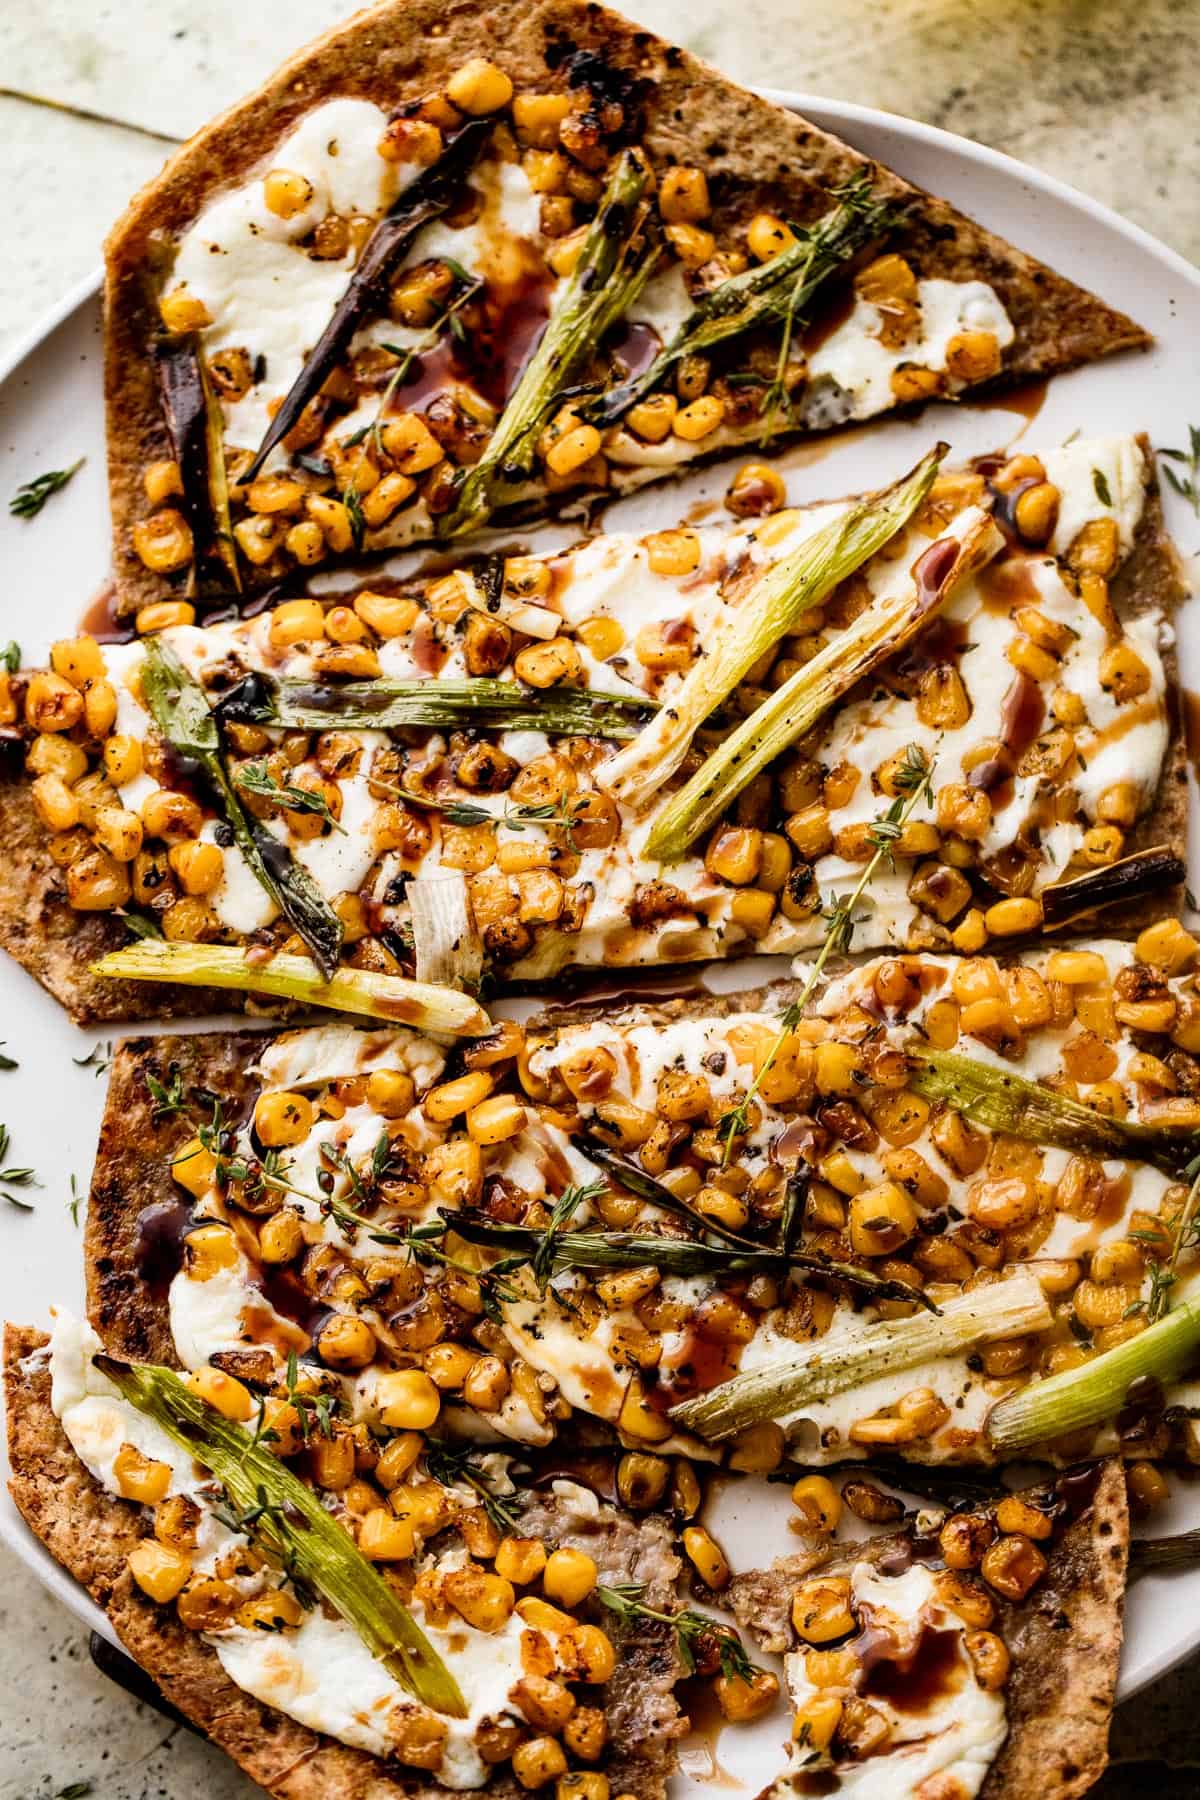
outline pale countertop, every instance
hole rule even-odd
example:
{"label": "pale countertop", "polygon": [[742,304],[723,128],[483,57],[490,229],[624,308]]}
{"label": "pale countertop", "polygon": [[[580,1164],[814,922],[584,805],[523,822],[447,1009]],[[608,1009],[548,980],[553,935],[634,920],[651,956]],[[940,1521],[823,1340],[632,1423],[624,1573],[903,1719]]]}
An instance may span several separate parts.
{"label": "pale countertop", "polygon": [[[908,114],[1013,154],[1081,188],[1200,262],[1200,0],[903,0],[736,0],[628,0],[627,10],[746,81],[802,89]],[[0,355],[98,263],[101,237],[132,191],[158,168],[171,145],[258,81],[285,54],[353,9],[334,0],[292,0],[282,9],[254,0],[0,0]],[[250,1800],[257,1791],[217,1752],[129,1699],[92,1668],[83,1631],[7,1551],[0,1553],[0,1800],[50,1800],[71,1783],[86,1782],[101,1800]],[[1200,1758],[1200,1681],[1192,1669],[1166,1679],[1117,1715],[1113,1749],[1122,1760],[1095,1792],[1109,1800],[1195,1796]],[[88,118],[32,104],[16,95],[37,95],[99,117]]]}

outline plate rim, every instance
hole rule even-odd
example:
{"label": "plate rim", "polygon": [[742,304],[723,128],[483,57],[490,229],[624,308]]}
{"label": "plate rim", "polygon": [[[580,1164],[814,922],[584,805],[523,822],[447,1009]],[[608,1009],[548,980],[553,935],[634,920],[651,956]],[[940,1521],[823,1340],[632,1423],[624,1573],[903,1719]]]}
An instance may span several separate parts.
{"label": "plate rim", "polygon": [[[890,130],[911,142],[1021,184],[1084,216],[1091,223],[1116,234],[1138,255],[1151,257],[1162,270],[1200,295],[1200,267],[1146,229],[1070,183],[1016,157],[962,135],[895,112],[802,90],[748,84],[751,90],[797,114],[827,122],[853,142],[855,127]],[[53,1560],[16,1510],[6,1491],[0,1498],[0,1539],[81,1624],[121,1647],[109,1620],[83,1587]],[[6,386],[30,357],[40,351],[59,328],[102,294],[105,268],[99,263],[76,281],[0,354],[0,388]],[[1149,1655],[1140,1663],[1136,1680],[1118,1682],[1116,1701],[1122,1703],[1200,1652],[1200,1616],[1189,1641]]]}

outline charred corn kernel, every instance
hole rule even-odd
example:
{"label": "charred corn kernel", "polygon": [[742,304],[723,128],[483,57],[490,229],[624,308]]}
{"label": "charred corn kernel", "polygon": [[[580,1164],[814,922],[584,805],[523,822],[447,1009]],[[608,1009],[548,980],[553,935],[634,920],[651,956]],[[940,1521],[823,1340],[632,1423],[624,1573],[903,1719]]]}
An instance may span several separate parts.
{"label": "charred corn kernel", "polygon": [[423,1440],[418,1432],[406,1432],[391,1439],[383,1450],[373,1472],[376,1483],[388,1493],[397,1488],[405,1476],[418,1460],[423,1447]]}
{"label": "charred corn kernel", "polygon": [[27,722],[39,732],[51,734],[65,732],[74,728],[83,719],[84,705],[83,696],[72,683],[55,673],[39,672],[30,677],[25,696],[25,714]]}
{"label": "charred corn kernel", "polygon": [[1102,1283],[1086,1278],[1076,1287],[1072,1300],[1074,1314],[1079,1323],[1090,1332],[1118,1324],[1125,1318],[1130,1308],[1139,1298],[1139,1286],[1111,1281]]}
{"label": "charred corn kernel", "polygon": [[284,539],[284,548],[301,566],[310,567],[323,559],[325,552],[325,540],[319,526],[312,519],[294,524],[287,532]]}
{"label": "charred corn kernel", "polygon": [[446,1721],[427,1709],[410,1703],[404,1703],[392,1709],[388,1720],[391,1754],[403,1765],[432,1772],[440,1769],[448,1736],[448,1727]]}
{"label": "charred corn kernel", "polygon": [[579,1549],[561,1548],[553,1551],[547,1560],[543,1577],[543,1590],[548,1598],[569,1608],[578,1606],[595,1587],[598,1579],[597,1565],[591,1556]]}
{"label": "charred corn kernel", "polygon": [[729,1467],[739,1472],[756,1473],[769,1473],[778,1468],[783,1459],[785,1444],[783,1429],[774,1421],[768,1420],[745,1428],[733,1440],[727,1459]]}
{"label": "charred corn kernel", "polygon": [[159,297],[159,309],[162,322],[166,330],[171,333],[191,333],[202,329],[211,323],[211,317],[205,304],[188,289],[186,285],[181,285]]}
{"label": "charred corn kernel", "polygon": [[281,603],[271,614],[268,636],[273,648],[279,650],[290,648],[294,644],[324,638],[324,610],[316,600],[292,600]]}
{"label": "charred corn kernel", "polygon": [[224,1417],[237,1422],[245,1422],[253,1415],[255,1408],[253,1397],[243,1383],[224,1371],[210,1366],[204,1366],[185,1377],[188,1386]]}
{"label": "charred corn kernel", "polygon": [[60,776],[53,774],[44,774],[36,777],[31,787],[31,795],[37,815],[49,831],[66,831],[80,823],[80,802]]}
{"label": "charred corn kernel", "polygon": [[1126,639],[1106,647],[1101,656],[1099,674],[1101,687],[1117,701],[1123,704],[1141,697],[1149,690],[1151,683],[1150,672],[1142,658]]}
{"label": "charred corn kernel", "polygon": [[536,1596],[524,1596],[516,1602],[515,1610],[524,1623],[533,1629],[542,1632],[557,1634],[567,1631],[574,1622],[570,1614]]}
{"label": "charred corn kernel", "polygon": [[693,572],[700,561],[700,541],[696,532],[688,528],[678,528],[651,533],[642,540],[648,566],[653,573],[671,576],[681,576]]}
{"label": "charred corn kernel", "polygon": [[1112,784],[1101,791],[1096,808],[1098,820],[1103,823],[1129,827],[1133,825],[1140,809],[1140,796],[1136,785],[1131,782],[1123,781]]}
{"label": "charred corn kernel", "polygon": [[829,1748],[840,1722],[843,1709],[842,1699],[832,1694],[817,1694],[806,1700],[793,1716],[791,1739],[806,1751],[823,1752]]}
{"label": "charred corn kernel", "polygon": [[946,341],[945,358],[947,371],[956,382],[974,383],[989,379],[1000,371],[1001,363],[1001,347],[994,333],[981,330],[968,330],[955,333]]}
{"label": "charred corn kernel", "polygon": [[330,1439],[320,1436],[310,1447],[309,1453],[313,1476],[318,1487],[333,1492],[343,1492],[351,1485],[355,1470],[355,1447],[353,1438],[346,1433]]}
{"label": "charred corn kernel", "polygon": [[1144,1460],[1128,1464],[1126,1468],[1126,1481],[1130,1503],[1139,1515],[1143,1516],[1165,1504],[1170,1497],[1170,1488],[1166,1476],[1152,1463]]}
{"label": "charred corn kernel", "polygon": [[1014,667],[1034,681],[1040,683],[1053,679],[1057,672],[1058,664],[1055,657],[1028,638],[1022,636],[1011,641],[1006,651],[1007,659]]}
{"label": "charred corn kernel", "polygon": [[441,1398],[437,1388],[427,1374],[420,1370],[412,1368],[386,1371],[379,1376],[375,1392],[375,1401],[381,1422],[391,1430],[408,1431],[425,1431],[437,1420],[441,1407]]}
{"label": "charred corn kernel", "polygon": [[570,97],[565,94],[519,94],[512,100],[512,118],[519,142],[542,148],[549,148],[558,142],[559,129],[570,109]]}
{"label": "charred corn kernel", "polygon": [[254,1118],[256,1134],[265,1148],[278,1148],[293,1146],[303,1141],[312,1127],[314,1115],[312,1103],[304,1094],[285,1091],[262,1094],[256,1104]]}
{"label": "charred corn kernel", "polygon": [[731,1578],[731,1568],[722,1550],[706,1529],[694,1525],[686,1527],[681,1537],[684,1551],[700,1578],[709,1588],[719,1591],[728,1585]]}
{"label": "charred corn kernel", "polygon": [[724,403],[718,395],[704,394],[677,411],[672,422],[672,431],[675,436],[687,442],[697,442],[710,435],[720,426],[724,417]]}
{"label": "charred corn kernel", "polygon": [[664,1414],[653,1409],[648,1403],[645,1389],[639,1377],[635,1375],[630,1380],[623,1399],[617,1423],[619,1433],[626,1437],[647,1442],[660,1442],[672,1435],[672,1424]]}
{"label": "charred corn kernel", "polygon": [[[556,1788],[556,1800],[609,1800],[610,1786],[608,1778],[598,1771],[575,1771],[559,1778]],[[584,1754],[575,1744],[568,1744],[578,1754]],[[599,1754],[601,1743],[593,1754]]]}
{"label": "charred corn kernel", "polygon": [[354,546],[355,536],[348,507],[341,500],[310,493],[305,499],[305,508],[308,515],[321,529],[327,545],[336,554],[346,554]]}
{"label": "charred corn kernel", "polygon": [[635,640],[635,653],[640,663],[646,668],[657,672],[682,671],[689,667],[694,658],[696,641],[694,631],[690,624],[680,625],[676,622],[652,621],[638,629]]}
{"label": "charred corn kernel", "polygon": [[694,1197],[694,1206],[704,1217],[724,1226],[729,1230],[739,1231],[748,1223],[749,1209],[740,1198],[714,1185],[701,1187]]}
{"label": "charred corn kernel", "polygon": [[623,647],[626,641],[624,629],[616,620],[599,615],[585,621],[577,628],[576,635],[595,659],[602,661],[617,654]]}
{"label": "charred corn kernel", "polygon": [[238,1608],[233,1621],[244,1629],[274,1632],[297,1627],[303,1618],[303,1609],[293,1594],[283,1589],[272,1589],[247,1600]]}
{"label": "charred corn kernel", "polygon": [[263,179],[263,200],[268,211],[281,219],[290,219],[310,205],[315,197],[312,185],[302,174],[277,168],[269,172]]}
{"label": "charred corn kernel", "polygon": [[376,1341],[374,1333],[365,1320],[350,1315],[334,1314],[321,1329],[317,1339],[318,1354],[326,1365],[337,1369],[354,1370],[364,1369],[376,1353]]}
{"label": "charred corn kernel", "polygon": [[[170,1166],[173,1179],[197,1198],[203,1197],[212,1185],[216,1170],[216,1157],[200,1143],[199,1137],[193,1137],[185,1143],[172,1159]],[[190,1239],[199,1238],[206,1229],[219,1232],[222,1246],[228,1244],[231,1254],[223,1251],[228,1259],[214,1266],[235,1267],[239,1259],[236,1244],[231,1233],[223,1227],[201,1227],[199,1231],[190,1234]]]}
{"label": "charred corn kernel", "polygon": [[460,1389],[478,1356],[477,1351],[459,1343],[443,1342],[430,1347],[424,1354],[424,1369],[438,1388],[446,1392]]}
{"label": "charred corn kernel", "polygon": [[562,1682],[546,1676],[532,1674],[526,1676],[513,1691],[512,1697],[521,1714],[535,1730],[550,1733],[560,1733],[576,1709],[576,1701],[569,1689]]}
{"label": "charred corn kernel", "polygon": [[142,563],[155,573],[170,573],[189,564],[193,554],[193,538],[191,528],[184,516],[175,508],[166,508],[137,523],[132,527],[132,539],[135,552]]}
{"label": "charred corn kernel", "polygon": [[570,638],[557,637],[542,643],[528,645],[518,653],[514,660],[514,671],[519,679],[538,689],[557,685],[577,683],[583,676],[583,665],[577,647]]}
{"label": "charred corn kernel", "polygon": [[1135,955],[1138,962],[1160,968],[1168,975],[1178,975],[1192,966],[1200,946],[1195,938],[1175,918],[1166,918],[1144,929],[1135,942]]}
{"label": "charred corn kernel", "polygon": [[26,769],[37,775],[50,774],[57,776],[70,788],[87,773],[88,761],[86,753],[81,746],[61,734],[42,731],[34,740],[26,757]]}
{"label": "charred corn kernel", "polygon": [[502,1143],[517,1135],[523,1129],[526,1119],[526,1109],[510,1094],[494,1095],[468,1110],[466,1117],[466,1127],[472,1139],[484,1146]]}
{"label": "charred corn kernel", "polygon": [[946,665],[937,665],[921,676],[916,703],[917,716],[921,723],[935,730],[955,730],[964,725],[970,717],[971,709],[965,686],[956,668]]}
{"label": "charred corn kernel", "polygon": [[[168,861],[184,893],[190,895],[202,895],[211,893],[220,885],[224,874],[224,860],[222,850],[215,844],[193,840],[172,846],[168,853]],[[133,815],[122,815],[134,819],[138,829],[138,841],[131,855],[140,847],[141,824]]]}
{"label": "charred corn kernel", "polygon": [[801,1478],[792,1487],[791,1498],[805,1525],[821,1531],[832,1532],[836,1529],[842,1514],[841,1494],[825,1476],[812,1475]]}
{"label": "charred corn kernel", "polygon": [[712,210],[706,176],[703,170],[695,166],[675,165],[665,170],[659,181],[658,194],[659,212],[666,223],[686,222],[696,224],[707,218]]}
{"label": "charred corn kernel", "polygon": [[198,1504],[184,1495],[174,1495],[155,1505],[154,1535],[158,1542],[175,1551],[187,1554],[195,1549],[197,1541],[197,1529],[201,1515]]}
{"label": "charred corn kernel", "polygon": [[121,1445],[113,1460],[112,1472],[121,1496],[145,1505],[155,1505],[166,1497],[171,1483],[172,1471],[170,1464],[147,1457],[134,1444],[126,1442]]}
{"label": "charred corn kernel", "polygon": [[986,1628],[993,1621],[995,1610],[994,1603],[977,1577],[947,1568],[936,1573],[934,1577],[935,1594],[941,1604],[958,1615],[970,1627],[978,1629]]}
{"label": "charred corn kernel", "polygon": [[263,1262],[275,1265],[290,1262],[299,1254],[304,1242],[302,1226],[296,1213],[286,1210],[282,1210],[263,1222],[259,1230],[259,1254]]}
{"label": "charred corn kernel", "polygon": [[368,1105],[383,1117],[391,1119],[402,1118],[412,1109],[415,1101],[415,1087],[412,1077],[401,1071],[377,1070],[368,1077],[365,1096]]}
{"label": "charred corn kernel", "polygon": [[678,401],[674,394],[660,393],[637,403],[630,411],[625,422],[629,430],[645,442],[662,443],[670,434],[673,420],[678,409]]}
{"label": "charred corn kernel", "polygon": [[568,162],[562,151],[555,149],[540,149],[530,147],[522,158],[522,165],[532,191],[540,195],[561,195],[565,187],[568,173]]}
{"label": "charred corn kernel", "polygon": [[[421,167],[429,167],[441,157],[443,146],[443,132],[432,118],[400,117],[391,119],[376,146],[377,154],[387,162],[416,164]],[[457,119],[457,109],[452,114]]]}
{"label": "charred corn kernel", "polygon": [[858,1079],[863,1069],[862,1053],[857,1046],[833,1041],[816,1043],[814,1069],[816,1089],[824,1096],[855,1093],[858,1088]]}
{"label": "charred corn kernel", "polygon": [[106,671],[101,648],[92,636],[85,634],[74,638],[60,640],[51,645],[50,664],[55,673],[78,688],[83,689],[90,683],[104,678]]}
{"label": "charred corn kernel", "polygon": [[246,497],[247,504],[253,513],[265,515],[299,512],[303,506],[305,490],[302,484],[293,477],[280,473],[270,473],[260,476],[249,486]]}
{"label": "charred corn kernel", "polygon": [[776,894],[766,889],[756,887],[739,889],[730,897],[730,919],[752,939],[758,939],[765,935],[775,914],[777,902]]}
{"label": "charred corn kernel", "polygon": [[423,1101],[423,1111],[432,1122],[447,1122],[477,1106],[488,1098],[495,1085],[495,1078],[486,1070],[476,1070],[429,1090]]}
{"label": "charred corn kernel", "polygon": [[1036,930],[1042,922],[1042,905],[1040,900],[1030,897],[1018,898],[1007,898],[996,903],[985,911],[984,919],[988,934],[996,936],[1009,936]]}
{"label": "charred corn kernel", "polygon": [[771,260],[796,242],[795,234],[781,219],[767,212],[760,212],[753,217],[747,232],[747,243],[750,253],[759,263]]}
{"label": "charred corn kernel", "polygon": [[410,598],[367,591],[356,596],[353,605],[354,611],[377,636],[386,640],[401,636],[412,628],[420,614],[419,605]]}
{"label": "charred corn kernel", "polygon": [[365,1514],[358,1531],[358,1548],[369,1561],[382,1562],[407,1560],[415,1553],[415,1530],[411,1520],[397,1516],[386,1507],[376,1507]]}
{"label": "charred corn kernel", "polygon": [[368,526],[374,528],[382,526],[404,504],[412,497],[416,490],[416,484],[410,476],[399,471],[392,471],[384,476],[361,501],[361,512]]}
{"label": "charred corn kernel", "polygon": [[910,1196],[894,1182],[884,1182],[854,1197],[850,1202],[849,1213],[850,1242],[853,1248],[860,1255],[876,1255],[887,1254],[907,1241],[916,1232],[917,1216]]}
{"label": "charred corn kernel", "polygon": [[711,231],[689,223],[675,223],[667,226],[665,234],[670,247],[686,269],[698,269],[711,260],[716,252],[716,239]]}
{"label": "charred corn kernel", "polygon": [[[137,814],[119,807],[103,807],[97,810],[94,831],[95,841],[117,862],[128,863],[136,857],[142,846],[143,831],[142,823]],[[183,850],[193,846],[180,846]]]}
{"label": "charred corn kernel", "polygon": [[986,1691],[999,1691],[1007,1681],[1011,1660],[1009,1652],[1002,1639],[994,1633],[986,1630],[975,1630],[965,1634],[963,1644],[970,1658],[978,1685]]}
{"label": "charred corn kernel", "polygon": [[[782,477],[772,465],[759,461],[753,461],[742,465],[735,474],[725,496],[725,508],[738,517],[754,517],[777,512],[786,503],[786,488]],[[762,542],[761,529],[757,535]]]}
{"label": "charred corn kernel", "polygon": [[736,826],[723,826],[718,828],[710,840],[705,855],[705,866],[710,874],[736,885],[748,885],[756,880],[762,861],[762,832],[756,829]]}
{"label": "charred corn kernel", "polygon": [[927,400],[938,394],[942,388],[942,378],[938,371],[912,363],[901,363],[892,370],[889,383],[893,396],[898,403],[904,405]]}
{"label": "charred corn kernel", "polygon": [[1115,518],[1105,517],[1088,521],[1072,541],[1066,553],[1066,562],[1076,573],[1107,577],[1114,571],[1120,554],[1119,529]]}
{"label": "charred corn kernel", "polygon": [[825,1576],[806,1581],[796,1592],[792,1600],[791,1616],[795,1631],[803,1642],[817,1645],[829,1643],[846,1636],[855,1629],[855,1621],[850,1608],[850,1584],[847,1577]]}
{"label": "charred corn kernel", "polygon": [[446,94],[451,103],[461,111],[472,116],[489,114],[507,106],[513,97],[513,83],[507,74],[492,61],[482,57],[469,59],[450,78],[446,84]]}
{"label": "charred corn kernel", "polygon": [[565,1775],[567,1770],[567,1760],[564,1750],[556,1738],[549,1736],[540,1736],[528,1740],[517,1747],[512,1754],[512,1772],[521,1786],[530,1791],[536,1790]]}
{"label": "charred corn kernel", "polygon": [[945,1425],[951,1416],[949,1409],[932,1388],[919,1387],[908,1391],[896,1404],[897,1414],[913,1428],[918,1438],[928,1437]]}
{"label": "charred corn kernel", "polygon": [[187,1554],[148,1537],[138,1543],[127,1556],[127,1566],[138,1587],[151,1599],[160,1604],[168,1603],[181,1594],[192,1573],[191,1559]]}
{"label": "charred corn kernel", "polygon": [[1014,505],[1014,516],[1018,532],[1026,543],[1040,546],[1048,542],[1054,531],[1058,519],[1060,500],[1059,490],[1051,483],[1042,480],[1021,491]]}
{"label": "charred corn kernel", "polygon": [[723,1716],[733,1722],[749,1722],[764,1715],[775,1703],[779,1694],[779,1679],[772,1672],[757,1668],[749,1679],[734,1675],[719,1674],[714,1681],[714,1691]]}
{"label": "charred corn kernel", "polygon": [[1004,1533],[1019,1533],[1030,1539],[1038,1541],[1049,1539],[1053,1534],[1053,1521],[1049,1515],[1032,1506],[1016,1495],[1007,1495],[997,1504],[995,1516],[1000,1531]]}
{"label": "charred corn kernel", "polygon": [[84,720],[87,732],[90,737],[98,740],[106,737],[116,720],[118,705],[116,691],[107,679],[99,679],[90,683],[84,695]]}
{"label": "charred corn kernel", "polygon": [[603,1683],[611,1677],[616,1664],[616,1654],[612,1642],[604,1631],[595,1625],[573,1621],[567,1635],[570,1643],[566,1646],[560,1645],[560,1654],[565,1650],[566,1659],[575,1677],[587,1683]]}
{"label": "charred corn kernel", "polygon": [[1046,1560],[1029,1538],[1019,1535],[1008,1535],[997,1539],[984,1554],[980,1569],[985,1581],[1004,1597],[1017,1602],[1022,1601],[1045,1572]]}
{"label": "charred corn kernel", "polygon": [[503,1539],[496,1552],[495,1561],[496,1572],[511,1583],[518,1585],[528,1585],[537,1579],[547,1565],[547,1554],[544,1543],[538,1538],[518,1538],[509,1536]]}
{"label": "charred corn kernel", "polygon": [[626,1270],[601,1279],[596,1284],[596,1292],[604,1305],[614,1310],[620,1310],[635,1306],[659,1285],[661,1278],[660,1272],[655,1267]]}
{"label": "charred corn kernel", "polygon": [[620,1458],[617,1469],[617,1483],[618,1495],[623,1504],[636,1511],[648,1510],[657,1505],[665,1495],[671,1467],[662,1457],[642,1452],[632,1452]]}
{"label": "charred corn kernel", "polygon": [[152,462],[147,465],[143,475],[143,485],[147,500],[153,506],[157,506],[170,497],[183,494],[182,475],[177,461],[167,459]]}
{"label": "charred corn kernel", "polygon": [[1081,847],[1083,857],[1086,862],[1095,867],[1106,866],[1116,861],[1120,856],[1124,846],[1124,833],[1116,825],[1098,825],[1088,830],[1084,835]]}
{"label": "charred corn kernel", "polygon": [[103,850],[97,849],[82,853],[67,866],[67,890],[69,903],[76,911],[108,911],[125,905],[129,901],[131,889],[127,865],[118,863]]}
{"label": "charred corn kernel", "polygon": [[1086,985],[1107,980],[1107,966],[1103,957],[1097,953],[1082,951],[1057,951],[1052,953],[1047,960],[1045,973],[1048,980],[1062,982],[1070,986]]}
{"label": "charred corn kernel", "polygon": [[599,452],[601,445],[601,434],[596,427],[584,424],[577,424],[562,432],[550,445],[545,454],[546,465],[555,475],[566,476],[578,470]]}

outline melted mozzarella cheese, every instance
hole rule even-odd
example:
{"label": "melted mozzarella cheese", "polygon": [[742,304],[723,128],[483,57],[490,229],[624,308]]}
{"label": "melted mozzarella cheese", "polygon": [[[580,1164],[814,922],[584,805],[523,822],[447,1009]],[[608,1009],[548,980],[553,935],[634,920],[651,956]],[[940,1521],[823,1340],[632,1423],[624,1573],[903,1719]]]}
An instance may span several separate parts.
{"label": "melted mozzarella cheese", "polygon": [[998,296],[989,285],[981,281],[958,282],[928,278],[918,283],[919,327],[915,335],[896,347],[885,346],[879,334],[884,318],[877,305],[859,296],[849,317],[824,341],[808,360],[812,405],[820,405],[819,386],[822,376],[832,381],[846,398],[839,416],[861,419],[894,405],[890,376],[902,362],[943,372],[947,365],[947,345],[954,336],[965,331],[985,331],[994,335],[1002,348],[1014,342],[1015,330]]}
{"label": "melted mozzarella cheese", "polygon": [[1056,554],[1066,554],[1083,525],[1097,518],[1115,519],[1122,551],[1130,549],[1144,506],[1146,475],[1146,455],[1137,439],[1126,434],[1104,438],[1077,439],[1041,455],[1047,478],[1059,491],[1059,512],[1050,547]]}

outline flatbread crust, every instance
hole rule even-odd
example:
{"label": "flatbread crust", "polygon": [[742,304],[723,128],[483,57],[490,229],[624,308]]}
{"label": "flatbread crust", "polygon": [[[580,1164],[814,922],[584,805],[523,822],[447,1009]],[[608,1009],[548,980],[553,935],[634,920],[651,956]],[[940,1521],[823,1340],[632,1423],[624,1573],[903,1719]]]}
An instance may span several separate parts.
{"label": "flatbread crust", "polygon": [[[141,1536],[136,1509],[103,1492],[79,1461],[51,1411],[49,1368],[36,1354],[49,1341],[41,1331],[8,1325],[4,1333],[4,1365],[11,1495],[30,1529],[103,1608],[124,1647],[171,1703],[277,1800],[447,1800],[450,1790],[308,1729],[253,1699],[227,1678],[212,1648],[138,1591],[126,1569],[126,1556]],[[672,1695],[682,1672],[670,1630],[652,1624],[621,1641],[616,1673],[605,1690],[611,1752],[605,1765],[615,1792],[633,1792],[642,1800],[663,1800],[674,1759],[673,1740],[687,1728]],[[644,1581],[650,1605],[670,1606],[680,1566],[666,1521],[620,1519],[602,1534],[586,1533],[550,1500],[535,1503],[528,1523],[554,1532],[558,1542],[587,1546],[606,1581]],[[491,1800],[519,1800],[524,1792],[509,1771],[493,1779],[483,1791]]]}
{"label": "flatbread crust", "polygon": [[[200,130],[138,194],[106,242],[106,385],[114,567],[122,612],[162,596],[164,583],[131,552],[129,527],[145,511],[141,477],[147,462],[171,456],[149,349],[158,324],[152,286],[177,237],[221,190],[244,181],[306,112],[335,95],[368,97],[387,111],[442,84],[458,65],[482,52],[497,58],[520,91],[564,91],[571,58],[589,53],[651,85],[644,144],[656,160],[703,164],[708,174],[716,231],[764,207],[804,222],[826,208],[829,192],[865,166],[860,155],[814,125],[754,95],[691,55],[598,5],[562,0],[386,0],[323,35],[278,70],[261,89]],[[922,274],[986,280],[998,291],[1018,333],[1002,377],[1009,382],[1047,375],[1125,348],[1146,346],[1149,335],[1129,319],[940,201],[879,168],[878,189],[913,205],[904,245]]]}
{"label": "flatbread crust", "polygon": [[[114,914],[75,912],[68,903],[63,873],[49,857],[49,834],[35,815],[20,742],[0,735],[0,831],[10,854],[0,860],[0,944],[82,1025],[203,1016],[245,1009],[248,997],[231,992],[109,980],[92,974],[91,962],[129,941],[124,925]],[[1112,586],[1112,598],[1120,618],[1132,618],[1156,608],[1169,618],[1189,592],[1175,547],[1166,531],[1157,485],[1150,488],[1136,539]],[[1186,861],[1188,830],[1187,749],[1183,725],[1176,650],[1172,642],[1161,651],[1168,682],[1170,736],[1154,804],[1129,837],[1128,851],[1165,845]],[[1103,928],[1108,935],[1132,936],[1155,919],[1180,909],[1182,887],[1166,889],[1103,915]],[[279,1019],[293,1010],[287,1004],[251,998],[253,1011]],[[632,987],[639,979],[639,970],[622,970],[622,981]],[[1149,445],[1142,440],[1148,467],[1154,467]]]}
{"label": "flatbread crust", "polygon": [[[1129,1540],[1129,1521],[1123,1467],[1117,1458],[1104,1464],[1091,1502],[1053,1544],[1046,1574],[1025,1603],[1015,1604],[993,1594],[997,1607],[996,1629],[1009,1649],[1013,1664],[1005,1692],[1010,1731],[981,1788],[978,1800],[1072,1800],[1090,1790],[1107,1765],[1109,1732],[1120,1655]],[[779,1652],[792,1641],[788,1620],[794,1587],[814,1569],[836,1560],[816,1543],[762,1570],[735,1577],[727,1593],[739,1624],[765,1648]],[[892,1539],[870,1539],[863,1549],[875,1558],[885,1552]],[[789,1790],[786,1774],[765,1791],[780,1800]]]}

